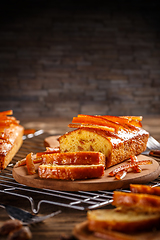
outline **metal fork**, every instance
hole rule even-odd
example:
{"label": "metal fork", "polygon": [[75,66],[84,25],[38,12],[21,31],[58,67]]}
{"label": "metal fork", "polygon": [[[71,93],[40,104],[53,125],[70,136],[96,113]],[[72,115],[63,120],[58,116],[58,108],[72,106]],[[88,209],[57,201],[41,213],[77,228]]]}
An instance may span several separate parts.
{"label": "metal fork", "polygon": [[20,220],[23,224],[23,225],[27,225],[41,222],[48,218],[52,217],[60,213],[61,212],[60,210],[47,215],[41,216],[34,215],[30,213],[29,212],[13,206],[2,204],[0,204],[0,207],[4,208],[8,214],[11,219],[16,219]]}
{"label": "metal fork", "polygon": [[148,138],[147,147],[149,150],[160,150],[160,144],[156,139],[151,136]]}

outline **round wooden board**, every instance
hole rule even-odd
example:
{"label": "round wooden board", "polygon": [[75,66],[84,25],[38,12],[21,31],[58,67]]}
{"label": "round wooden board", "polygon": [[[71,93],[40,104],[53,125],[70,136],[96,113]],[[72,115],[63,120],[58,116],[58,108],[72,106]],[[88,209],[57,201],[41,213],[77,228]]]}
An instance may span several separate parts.
{"label": "round wooden board", "polygon": [[157,232],[154,228],[154,231],[142,232],[129,234],[117,232],[115,231],[110,231],[104,230],[105,234],[94,234],[94,232],[88,230],[88,222],[86,221],[76,225],[73,230],[73,236],[77,238],[75,239],[82,240],[98,240],[105,239],[116,240],[120,239],[131,240],[148,240],[150,239],[155,240],[160,239],[160,232],[158,229]]}
{"label": "round wooden board", "polygon": [[[158,163],[154,160],[152,159],[153,164],[145,165],[141,165],[142,171],[143,172],[139,173],[129,172],[123,180],[115,180],[115,177],[111,177],[107,174],[111,171],[119,166],[124,164],[125,162],[122,163],[105,170],[105,173],[103,177],[95,179],[79,180],[72,181],[66,180],[43,179],[39,178],[37,169],[38,169],[39,164],[35,164],[36,168],[36,174],[32,175],[29,175],[27,171],[27,167],[26,166],[16,167],[13,168],[13,176],[16,181],[22,184],[24,184],[31,187],[40,188],[44,188],[56,190],[69,191],[87,191],[110,190],[114,190],[118,188],[125,188],[129,187],[130,183],[146,183],[151,181],[155,179],[159,176],[160,172],[160,167]],[[142,160],[151,159],[151,158],[141,155],[139,155],[137,159]]]}
{"label": "round wooden board", "polygon": [[[160,173],[160,167],[157,161],[147,156],[139,155],[137,160],[145,160],[150,159],[154,163],[147,165],[141,165],[142,171],[143,172],[139,173],[129,172],[123,180],[115,180],[115,178],[109,176],[109,172],[121,165],[125,164],[125,162],[109,168],[109,169],[105,170],[105,173],[103,177],[95,179],[79,180],[71,181],[65,180],[43,179],[39,178],[38,173],[38,168],[39,164],[35,164],[37,173],[33,175],[28,175],[26,166],[17,167],[17,168],[13,167],[13,176],[16,181],[20,183],[31,187],[40,188],[44,188],[56,190],[69,191],[87,191],[110,190],[114,190],[118,188],[125,188],[129,187],[130,183],[138,183],[138,184],[150,182],[158,177]],[[57,136],[52,136],[44,140],[45,146],[51,147],[57,147],[58,145]]]}

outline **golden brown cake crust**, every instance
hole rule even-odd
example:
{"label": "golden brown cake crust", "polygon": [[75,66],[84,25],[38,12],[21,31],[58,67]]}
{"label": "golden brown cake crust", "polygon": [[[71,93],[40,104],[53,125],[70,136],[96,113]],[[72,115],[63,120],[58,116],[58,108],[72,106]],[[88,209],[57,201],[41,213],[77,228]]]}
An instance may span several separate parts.
{"label": "golden brown cake crust", "polygon": [[43,164],[39,166],[38,171],[39,177],[42,178],[49,179],[49,178],[53,179],[70,180],[87,179],[92,178],[96,178],[100,177],[104,175],[104,166],[102,165],[47,165]]}
{"label": "golden brown cake crust", "polygon": [[17,152],[21,146],[23,141],[22,136],[23,138],[24,128],[20,125],[11,125],[11,126],[5,129],[4,133],[6,136],[5,140],[0,143],[0,170],[1,170],[7,167],[7,166],[11,161],[14,156]]}

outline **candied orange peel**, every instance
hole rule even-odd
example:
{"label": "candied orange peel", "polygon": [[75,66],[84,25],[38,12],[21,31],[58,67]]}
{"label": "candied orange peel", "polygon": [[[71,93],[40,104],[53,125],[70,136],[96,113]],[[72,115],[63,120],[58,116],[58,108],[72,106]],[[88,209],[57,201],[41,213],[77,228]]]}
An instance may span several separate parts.
{"label": "candied orange peel", "polygon": [[34,129],[25,129],[24,131],[24,135],[33,134],[37,131]]}
{"label": "candied orange peel", "polygon": [[6,142],[11,143],[9,138],[9,134],[7,133],[7,129],[13,126],[18,126],[20,122],[21,121],[18,121],[15,117],[11,116],[13,113],[13,111],[12,110],[8,110],[6,111],[0,112],[0,143],[2,143]]}
{"label": "candied orange peel", "polygon": [[106,126],[112,128],[114,128],[116,132],[121,128],[119,127],[121,127],[119,123],[116,123],[107,119],[104,119],[104,118],[100,116],[84,115],[78,115],[78,117],[73,117],[72,123],[90,124],[95,125],[102,126]]}
{"label": "candied orange peel", "polygon": [[8,110],[6,111],[0,112],[0,117],[3,116],[9,115],[13,115],[13,110]]}
{"label": "candied orange peel", "polygon": [[19,167],[27,165],[28,172],[29,174],[33,174],[35,173],[34,171],[35,167],[34,164],[39,163],[43,162],[42,161],[42,156],[46,154],[50,154],[57,153],[59,152],[59,148],[52,148],[46,147],[46,151],[42,152],[37,152],[34,156],[33,153],[29,153],[26,157],[26,158],[23,159],[17,162],[16,161],[15,167]]}
{"label": "candied orange peel", "polygon": [[9,116],[13,114],[13,111],[12,110],[8,110],[6,111],[0,112],[0,130],[1,128],[3,132],[3,128],[7,128],[8,127],[12,124],[17,125],[19,124],[19,122],[15,117],[11,116]]}
{"label": "candied orange peel", "polygon": [[129,170],[133,171],[137,173],[141,172],[142,171],[140,167],[140,165],[145,165],[152,164],[152,161],[150,160],[138,160],[136,156],[132,155],[129,157],[131,158],[131,162],[129,163],[124,164],[114,169],[113,171],[109,172],[109,176],[113,177],[114,175],[115,177],[115,178],[119,180],[124,178],[126,175],[128,171]]}
{"label": "candied orange peel", "polygon": [[142,116],[118,116],[102,115],[104,116],[98,115],[92,115],[78,114],[78,116],[77,117],[73,117],[72,122],[72,124],[69,124],[68,127],[75,128],[79,128],[86,127],[94,129],[99,128],[99,129],[108,131],[112,132],[116,132],[120,129],[126,129],[131,130],[131,131],[136,129],[136,127],[142,127],[141,120],[142,122]]}
{"label": "candied orange peel", "polygon": [[26,157],[26,164],[29,175],[30,173],[31,175],[36,173],[35,168],[35,166],[33,160],[33,153],[29,153]]}
{"label": "candied orange peel", "polygon": [[46,151],[42,152],[40,152],[36,153],[36,157],[41,157],[43,155],[48,154],[59,153],[60,151],[58,147],[56,148],[52,148],[46,147]]}
{"label": "candied orange peel", "polygon": [[96,129],[108,131],[113,132],[115,132],[115,129],[107,126],[101,126],[86,124],[69,124],[68,127],[73,128],[87,128]]}

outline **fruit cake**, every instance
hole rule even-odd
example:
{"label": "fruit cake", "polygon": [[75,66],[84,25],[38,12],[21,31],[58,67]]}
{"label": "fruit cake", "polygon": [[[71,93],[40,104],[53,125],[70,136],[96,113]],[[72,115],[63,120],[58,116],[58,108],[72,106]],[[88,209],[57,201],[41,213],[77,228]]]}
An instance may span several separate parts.
{"label": "fruit cake", "polygon": [[24,129],[14,117],[8,116],[6,115],[10,115],[12,114],[12,110],[8,110],[10,111],[0,112],[0,170],[5,169],[10,162],[21,146],[23,141],[22,136],[23,138]]}
{"label": "fruit cake", "polygon": [[[75,124],[70,124],[69,126],[76,128],[72,131],[68,132],[58,138],[60,148],[60,152],[70,152],[91,151],[100,152],[104,154],[106,158],[106,168],[110,167],[124,161],[124,160],[129,159],[131,155],[137,155],[145,151],[147,142],[148,141],[149,133],[143,129],[139,126],[133,125],[129,122],[127,125],[125,117],[124,119],[116,117],[117,122],[111,121],[109,119],[109,125],[106,119],[101,116],[88,116],[89,119],[86,124],[77,125]],[[77,117],[77,122],[81,121],[81,117]],[[93,123],[92,118],[96,120]],[[119,118],[121,123],[118,123]],[[88,122],[91,121],[91,124]],[[96,126],[96,122],[98,123]]]}

